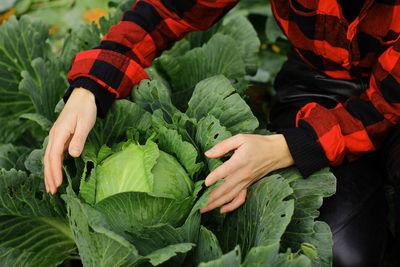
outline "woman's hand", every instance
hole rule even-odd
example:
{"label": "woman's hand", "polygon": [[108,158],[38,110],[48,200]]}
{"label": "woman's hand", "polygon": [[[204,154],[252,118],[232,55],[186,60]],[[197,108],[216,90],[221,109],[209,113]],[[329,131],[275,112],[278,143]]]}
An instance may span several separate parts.
{"label": "woman's hand", "polygon": [[97,110],[94,94],[84,88],[75,88],[61,113],[51,129],[49,135],[48,144],[46,148],[44,159],[44,172],[46,189],[48,193],[56,194],[57,189],[62,183],[62,163],[64,159],[64,153],[68,147],[69,154],[74,157],[79,157],[83,149],[87,137],[90,131],[94,126],[97,114]]}
{"label": "woman's hand", "polygon": [[225,182],[213,190],[207,203],[207,207],[200,210],[202,214],[213,209],[222,206],[219,212],[224,213],[232,211],[242,205],[245,201],[248,187],[253,183],[272,171],[293,165],[294,162],[289,150],[284,136],[280,134],[266,136],[260,135],[239,134],[221,142],[205,153],[208,158],[216,158],[222,156],[230,151],[235,150],[231,158],[217,168],[206,177],[205,182],[206,186],[210,186],[219,180],[225,178]]}

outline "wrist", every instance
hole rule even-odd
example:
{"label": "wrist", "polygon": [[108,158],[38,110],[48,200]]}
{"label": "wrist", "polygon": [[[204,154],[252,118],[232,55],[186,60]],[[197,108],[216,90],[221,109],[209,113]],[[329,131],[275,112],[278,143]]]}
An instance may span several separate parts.
{"label": "wrist", "polygon": [[[71,83],[69,88],[64,96],[64,102],[67,102],[73,91],[82,91],[83,88],[92,93],[94,97],[94,102],[97,108],[97,114],[100,118],[104,118],[108,112],[110,108],[116,97],[114,93],[109,92],[108,90],[89,78],[85,77],[80,77]],[[76,90],[80,88],[82,90]],[[87,98],[86,101],[90,101]]]}
{"label": "wrist", "polygon": [[294,160],[291,153],[285,138],[283,134],[275,134],[274,137],[274,142],[277,146],[276,150],[279,154],[279,159],[277,169],[284,168],[294,165]]}
{"label": "wrist", "polygon": [[283,134],[285,138],[291,154],[294,160],[294,163],[302,175],[305,178],[322,168],[329,166],[329,162],[326,157],[324,151],[321,146],[317,140],[316,134],[309,130],[302,128],[288,128],[284,129],[280,129],[279,132]]}
{"label": "wrist", "polygon": [[84,98],[85,100],[86,101],[91,101],[89,102],[95,104],[95,95],[89,90],[82,87],[77,87],[72,91],[71,96],[73,98],[77,97],[78,98]]}

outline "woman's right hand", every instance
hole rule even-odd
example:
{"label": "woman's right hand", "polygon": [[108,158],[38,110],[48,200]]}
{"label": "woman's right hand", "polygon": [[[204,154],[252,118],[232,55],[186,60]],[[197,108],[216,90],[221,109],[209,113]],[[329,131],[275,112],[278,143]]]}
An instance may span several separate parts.
{"label": "woman's right hand", "polygon": [[79,157],[84,147],[85,142],[90,131],[93,127],[95,123],[97,114],[97,108],[94,95],[90,91],[83,88],[76,88],[73,91],[58,118],[51,129],[49,135],[48,144],[46,148],[44,159],[44,170],[46,190],[49,193],[55,194],[58,188],[62,183],[62,163],[64,159],[64,154],[67,148],[69,153],[72,157]]}

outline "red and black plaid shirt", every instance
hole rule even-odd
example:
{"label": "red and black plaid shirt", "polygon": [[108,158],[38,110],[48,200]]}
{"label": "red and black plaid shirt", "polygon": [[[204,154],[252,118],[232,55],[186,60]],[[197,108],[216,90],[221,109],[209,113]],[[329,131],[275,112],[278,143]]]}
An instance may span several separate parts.
{"label": "red and black plaid shirt", "polygon": [[[316,141],[321,145],[331,165],[340,165],[345,158],[352,160],[358,157],[363,152],[376,150],[382,142],[391,127],[400,121],[400,0],[366,0],[359,15],[350,24],[344,17],[338,0],[271,0],[273,12],[279,24],[299,55],[310,65],[331,77],[341,79],[351,79],[363,77],[370,77],[369,89],[360,96],[354,97],[332,109],[325,108],[315,103],[308,104],[299,111],[297,118],[297,125],[310,124],[318,137]],[[128,96],[132,87],[147,76],[143,69],[151,65],[152,60],[175,41],[180,39],[190,32],[207,29],[238,2],[238,0],[139,0],[124,16],[120,23],[112,27],[98,48],[80,53],[73,59],[72,68],[68,76],[72,88],[80,86],[99,91],[99,87],[104,88],[119,98]]]}

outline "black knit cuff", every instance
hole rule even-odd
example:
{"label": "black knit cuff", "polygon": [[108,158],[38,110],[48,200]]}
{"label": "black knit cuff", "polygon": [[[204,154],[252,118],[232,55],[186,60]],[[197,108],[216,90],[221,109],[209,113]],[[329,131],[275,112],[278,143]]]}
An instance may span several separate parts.
{"label": "black knit cuff", "polygon": [[85,77],[81,77],[72,82],[69,87],[63,98],[65,103],[66,103],[74,89],[81,87],[88,90],[94,94],[96,101],[97,109],[97,113],[98,117],[103,118],[105,117],[115,99],[115,94],[113,94],[97,83],[89,78]]}
{"label": "black knit cuff", "polygon": [[301,128],[288,128],[286,129],[280,129],[278,132],[284,135],[295,164],[302,175],[305,178],[309,176],[315,172],[325,167],[329,166],[329,162],[326,156],[322,147],[316,140],[315,136],[311,133],[305,129]]}

